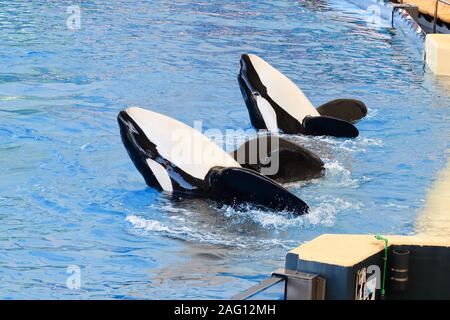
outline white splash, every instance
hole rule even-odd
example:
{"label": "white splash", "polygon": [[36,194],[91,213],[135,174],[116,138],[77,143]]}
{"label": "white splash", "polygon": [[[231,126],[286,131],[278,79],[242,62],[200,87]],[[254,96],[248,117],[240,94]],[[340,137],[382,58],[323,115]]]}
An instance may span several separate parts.
{"label": "white splash", "polygon": [[167,232],[171,232],[172,230],[168,227],[164,225],[160,222],[156,220],[146,219],[137,216],[131,215],[132,216],[127,216],[125,220],[129,222],[136,228],[143,229],[147,231]]}
{"label": "white splash", "polygon": [[352,178],[351,172],[347,169],[340,163],[337,161],[332,161],[325,163],[326,175],[326,179],[333,183],[333,182],[339,186],[346,187],[355,188],[359,187],[359,180]]}
{"label": "white splash", "polygon": [[125,217],[125,220],[131,223],[134,228],[143,230],[147,232],[152,232],[161,233],[166,236],[171,238],[202,243],[225,245],[235,247],[247,247],[246,241],[238,237],[227,239],[218,234],[201,232],[197,232],[193,229],[186,226],[175,226],[177,225],[168,226],[159,221],[132,215]]}

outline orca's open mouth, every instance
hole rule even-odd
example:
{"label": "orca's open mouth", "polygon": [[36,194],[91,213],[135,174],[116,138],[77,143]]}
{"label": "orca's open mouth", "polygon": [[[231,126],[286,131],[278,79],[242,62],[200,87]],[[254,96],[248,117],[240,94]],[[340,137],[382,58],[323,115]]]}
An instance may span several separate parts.
{"label": "orca's open mouth", "polygon": [[147,162],[148,158],[152,157],[152,153],[156,151],[141,129],[125,110],[119,113],[117,119],[119,125],[121,138],[127,152],[135,166],[144,178],[146,184],[161,190],[160,186],[155,180],[150,167]]}

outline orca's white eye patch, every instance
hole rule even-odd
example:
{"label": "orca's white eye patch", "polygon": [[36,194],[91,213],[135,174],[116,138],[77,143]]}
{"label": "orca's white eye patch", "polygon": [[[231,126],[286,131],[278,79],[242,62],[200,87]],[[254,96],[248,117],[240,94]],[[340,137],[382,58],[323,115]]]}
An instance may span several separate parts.
{"label": "orca's white eye patch", "polygon": [[276,112],[275,111],[269,102],[260,95],[258,94],[259,95],[255,95],[256,102],[259,110],[266,126],[267,130],[273,133],[277,133],[278,132],[278,128]]}
{"label": "orca's white eye patch", "polygon": [[167,171],[162,165],[155,161],[151,159],[147,159],[146,162],[152,172],[155,176],[162,189],[166,191],[172,192],[173,188],[171,180],[169,175]]}

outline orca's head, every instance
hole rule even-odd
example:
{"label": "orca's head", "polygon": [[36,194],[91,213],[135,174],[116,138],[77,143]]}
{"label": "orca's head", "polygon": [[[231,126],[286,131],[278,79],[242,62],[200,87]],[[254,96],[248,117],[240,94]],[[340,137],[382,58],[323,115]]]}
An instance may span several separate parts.
{"label": "orca's head", "polygon": [[120,132],[122,140],[130,156],[133,154],[137,155],[144,156],[149,152],[152,146],[149,140],[146,136],[138,122],[130,116],[130,111],[134,108],[130,108],[120,112],[118,115],[118,123],[120,128]]}
{"label": "orca's head", "polygon": [[140,173],[141,173],[148,185],[154,185],[154,177],[147,163],[147,159],[155,158],[154,157],[157,153],[155,145],[151,142],[142,129],[143,124],[139,124],[139,119],[133,119],[130,114],[135,108],[129,108],[119,113],[117,118],[120,129],[120,133],[122,141],[131,159]]}

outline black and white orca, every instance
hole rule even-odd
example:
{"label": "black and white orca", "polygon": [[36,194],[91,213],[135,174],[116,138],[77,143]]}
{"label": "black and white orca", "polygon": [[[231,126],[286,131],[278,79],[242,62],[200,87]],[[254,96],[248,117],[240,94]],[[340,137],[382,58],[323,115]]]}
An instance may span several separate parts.
{"label": "black and white orca", "polygon": [[252,54],[243,54],[240,61],[240,71],[238,75],[238,80],[242,94],[249,112],[252,125],[258,129],[266,129],[272,132],[281,131],[288,134],[327,135],[338,137],[358,137],[359,131],[352,123],[366,116],[367,108],[363,102],[351,99],[340,99],[331,101],[319,107],[315,108],[306,96],[292,81],[261,58]]}
{"label": "black and white orca", "polygon": [[122,140],[129,155],[136,167],[150,187],[169,192],[212,198],[225,203],[234,204],[244,202],[276,210],[284,210],[301,214],[308,213],[308,205],[295,195],[271,179],[249,169],[243,168],[235,159],[198,131],[174,119],[155,112],[136,107],[132,107],[118,113],[118,121]]}
{"label": "black and white orca", "polygon": [[280,183],[287,183],[321,177],[324,173],[324,163],[317,155],[303,147],[295,143],[276,135],[261,135],[254,139],[250,140],[245,143],[232,153],[233,158],[240,163],[242,167],[254,170]]}

